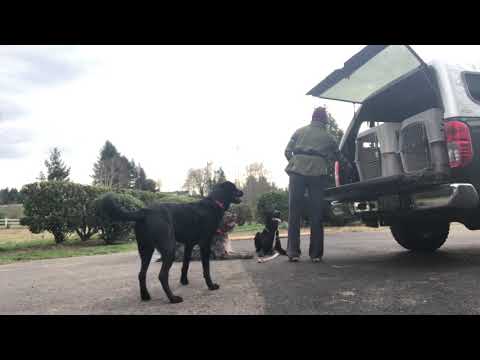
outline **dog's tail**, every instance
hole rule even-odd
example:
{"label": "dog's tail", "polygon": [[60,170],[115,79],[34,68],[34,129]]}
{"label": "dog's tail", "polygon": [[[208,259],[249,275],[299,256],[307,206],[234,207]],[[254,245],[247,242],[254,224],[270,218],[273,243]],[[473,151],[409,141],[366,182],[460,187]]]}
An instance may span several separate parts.
{"label": "dog's tail", "polygon": [[97,205],[97,212],[103,215],[107,215],[111,219],[115,221],[125,221],[123,222],[132,221],[139,221],[144,219],[146,214],[146,209],[134,210],[129,210],[124,208],[117,200],[114,193],[108,193],[98,200]]}

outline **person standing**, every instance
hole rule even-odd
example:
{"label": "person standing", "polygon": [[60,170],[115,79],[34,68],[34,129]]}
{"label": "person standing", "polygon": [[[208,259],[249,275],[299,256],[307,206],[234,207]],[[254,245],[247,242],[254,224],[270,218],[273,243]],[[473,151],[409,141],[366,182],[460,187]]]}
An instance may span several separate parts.
{"label": "person standing", "polygon": [[[327,133],[326,127],[328,116],[326,111],[323,107],[319,107],[314,110],[310,124],[295,131],[285,150],[285,156],[289,162],[285,170],[289,176],[289,211],[287,254],[291,262],[297,262],[301,254],[300,245],[300,234],[301,218],[305,206],[309,205],[311,230],[310,237],[309,256],[313,262],[320,262],[324,252],[323,205],[324,199],[324,190],[328,183],[328,172],[329,160],[339,159],[340,155],[337,143],[333,137]],[[305,195],[308,190],[308,204],[305,204]]]}

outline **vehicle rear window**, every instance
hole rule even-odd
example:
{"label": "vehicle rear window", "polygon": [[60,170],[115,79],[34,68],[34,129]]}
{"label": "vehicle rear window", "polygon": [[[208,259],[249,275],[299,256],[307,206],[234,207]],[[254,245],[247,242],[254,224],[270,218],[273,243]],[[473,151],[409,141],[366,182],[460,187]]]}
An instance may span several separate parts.
{"label": "vehicle rear window", "polygon": [[480,73],[466,73],[464,74],[465,78],[465,81],[470,95],[475,101],[480,102]]}

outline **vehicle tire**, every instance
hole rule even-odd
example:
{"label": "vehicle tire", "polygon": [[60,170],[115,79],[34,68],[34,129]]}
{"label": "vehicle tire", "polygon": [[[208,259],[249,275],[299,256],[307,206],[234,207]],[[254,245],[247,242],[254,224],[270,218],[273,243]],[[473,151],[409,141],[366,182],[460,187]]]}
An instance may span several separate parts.
{"label": "vehicle tire", "polygon": [[397,243],[408,250],[420,252],[433,252],[441,247],[445,242],[448,237],[450,224],[449,222],[436,222],[420,223],[412,221],[406,221],[402,222],[399,222],[390,226],[391,232]]}

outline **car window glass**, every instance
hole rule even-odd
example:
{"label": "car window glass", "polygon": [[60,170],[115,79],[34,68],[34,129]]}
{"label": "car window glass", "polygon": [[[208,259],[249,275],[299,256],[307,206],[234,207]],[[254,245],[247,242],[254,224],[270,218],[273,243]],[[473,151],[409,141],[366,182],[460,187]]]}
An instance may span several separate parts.
{"label": "car window glass", "polygon": [[393,81],[419,67],[421,64],[420,60],[413,55],[408,48],[402,45],[390,45],[354,72],[351,76],[341,80],[324,92],[315,96],[352,102],[361,103],[369,96]]}
{"label": "car window glass", "polygon": [[[360,133],[371,128],[370,126],[370,122],[367,121],[362,123],[359,129],[359,133]],[[384,124],[384,122],[375,122],[375,127],[380,125]]]}
{"label": "car window glass", "polygon": [[465,81],[470,95],[475,101],[480,102],[480,73],[465,73]]}
{"label": "car window glass", "polygon": [[359,132],[359,133],[363,133],[362,132],[367,130],[370,129],[369,122],[363,122],[360,127]]}

